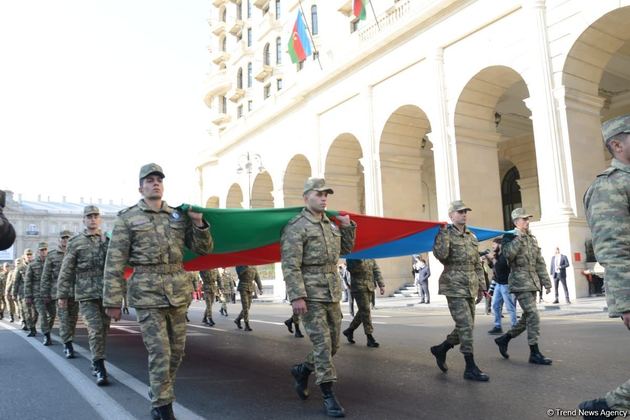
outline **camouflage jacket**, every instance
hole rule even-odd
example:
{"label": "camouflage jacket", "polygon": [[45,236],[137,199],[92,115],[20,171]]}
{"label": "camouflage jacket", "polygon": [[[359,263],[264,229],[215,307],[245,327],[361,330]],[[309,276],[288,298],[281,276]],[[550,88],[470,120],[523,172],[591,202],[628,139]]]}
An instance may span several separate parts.
{"label": "camouflage jacket", "polygon": [[6,274],[6,282],[4,291],[4,295],[7,297],[11,297],[12,298],[13,294],[12,296],[13,290],[12,292],[15,277],[14,274],[14,270],[9,270]]}
{"label": "camouflage jacket", "polygon": [[224,295],[229,295],[234,293],[234,289],[236,285],[236,280],[235,282],[234,274],[230,272],[226,269],[223,273],[220,278],[219,284],[220,290]]}
{"label": "camouflage jacket", "polygon": [[68,242],[67,249],[61,265],[57,286],[57,299],[68,299],[73,298],[78,301],[101,299],[103,287],[103,278],[104,266],[109,240],[99,231],[94,234],[89,234],[85,231],[71,238]]}
{"label": "camouflage jacket", "polygon": [[605,269],[606,294],[609,316],[614,317],[630,311],[630,271],[628,267],[630,260],[630,246],[628,242],[630,237],[630,165],[624,164],[617,159],[613,159],[610,167],[597,177],[587,191],[584,197],[584,204],[588,224],[591,230],[595,255],[597,260]]}
{"label": "camouflage jacket", "polygon": [[26,298],[37,299],[41,298],[42,296],[40,292],[41,288],[41,280],[44,266],[46,259],[45,257],[42,261],[41,256],[37,256],[28,266],[26,271],[24,283],[25,295]]}
{"label": "camouflage jacket", "polygon": [[529,232],[516,234],[504,234],[502,242],[502,252],[508,262],[510,269],[510,273],[508,279],[508,286],[511,293],[542,291],[542,288],[551,289],[551,284],[545,262],[542,256],[540,248],[535,237]]}
{"label": "camouflage jacket", "polygon": [[[44,264],[40,288],[40,293],[43,298],[47,298],[56,299],[57,295],[57,283],[63,259],[66,251],[59,248],[49,253]],[[69,298],[74,298],[74,290],[72,290]]]}
{"label": "camouflage jacket", "polygon": [[258,289],[262,291],[262,283],[258,272],[255,267],[251,266],[237,266],[237,274],[239,281],[237,289],[239,291],[254,293],[255,291],[253,283],[255,282],[258,287]]}
{"label": "camouflage jacket", "polygon": [[445,228],[441,228],[435,238],[433,248],[433,255],[444,265],[444,269],[439,279],[439,288],[438,293],[449,297],[477,298],[480,289],[485,290],[485,279],[479,256],[478,241],[475,235],[465,226],[463,234],[453,225],[449,225]]}
{"label": "camouflage jacket", "polygon": [[192,285],[189,277],[182,267],[185,246],[195,253],[201,255],[209,254],[213,247],[212,238],[207,223],[201,229],[194,226],[189,216],[170,206],[163,200],[160,211],[153,210],[141,199],[136,205],[120,211],[114,226],[105,266],[105,274],[103,294],[103,306],[121,308],[125,286],[124,270],[126,266],[131,266],[133,272],[127,283],[128,306],[139,308],[177,307],[189,304],[192,298]]}
{"label": "camouflage jacket", "polygon": [[355,245],[356,225],[353,221],[351,226],[338,228],[324,213],[320,221],[305,208],[300,214],[291,219],[283,229],[281,237],[281,251],[283,276],[287,286],[287,294],[290,301],[303,298],[308,301],[331,302],[339,302],[341,298],[341,280],[338,272],[337,265],[340,254],[349,254]]}
{"label": "camouflage jacket", "polygon": [[203,282],[202,290],[206,293],[217,294],[219,286],[221,282],[219,273],[217,269],[213,269],[209,270],[203,270],[199,272],[200,275]]}
{"label": "camouflage jacket", "polygon": [[348,269],[351,275],[351,292],[355,292],[368,291],[373,292],[375,289],[375,282],[380,287],[385,287],[382,275],[379,267],[374,259],[357,260],[347,259],[346,261]]}
{"label": "camouflage jacket", "polygon": [[14,298],[24,298],[24,285],[25,275],[28,264],[22,260],[15,268],[13,274],[13,281],[11,293]]}
{"label": "camouflage jacket", "polygon": [[4,297],[5,293],[5,288],[7,283],[7,279],[9,272],[10,271],[6,271],[6,272],[0,270],[0,297]]}

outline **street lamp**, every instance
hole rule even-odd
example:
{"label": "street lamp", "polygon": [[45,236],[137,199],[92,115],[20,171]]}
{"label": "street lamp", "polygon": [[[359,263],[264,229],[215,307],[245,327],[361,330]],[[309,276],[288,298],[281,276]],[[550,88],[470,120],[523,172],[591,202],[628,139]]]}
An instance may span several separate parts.
{"label": "street lamp", "polygon": [[265,169],[262,163],[261,155],[257,154],[251,154],[248,152],[239,157],[238,164],[236,172],[240,175],[246,172],[248,176],[248,208],[251,208],[251,196],[252,190],[251,177],[252,173],[258,174],[263,172]]}

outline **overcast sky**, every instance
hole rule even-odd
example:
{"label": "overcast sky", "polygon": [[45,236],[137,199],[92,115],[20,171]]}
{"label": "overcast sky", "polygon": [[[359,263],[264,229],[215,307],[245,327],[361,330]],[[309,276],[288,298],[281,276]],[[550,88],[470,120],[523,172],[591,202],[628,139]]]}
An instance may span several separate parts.
{"label": "overcast sky", "polygon": [[208,0],[0,0],[0,189],[11,190],[27,199],[36,199],[38,194],[56,201],[64,195],[71,201],[78,201],[79,197],[120,201],[131,204],[138,200],[137,177],[141,164],[154,161],[162,165],[165,172],[165,198],[171,205],[198,200],[194,168],[197,152],[208,145],[209,111],[203,102],[205,79],[209,69],[210,58],[206,48],[211,39],[207,21],[212,3]]}

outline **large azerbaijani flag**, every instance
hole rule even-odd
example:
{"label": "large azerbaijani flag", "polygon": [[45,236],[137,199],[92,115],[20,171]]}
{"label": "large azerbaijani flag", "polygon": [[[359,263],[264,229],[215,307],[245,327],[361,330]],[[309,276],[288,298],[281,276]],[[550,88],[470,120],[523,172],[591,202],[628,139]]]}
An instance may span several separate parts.
{"label": "large azerbaijani flag", "polygon": [[[193,206],[193,210],[202,212],[205,220],[209,223],[214,243],[213,253],[205,256],[199,256],[186,249],[184,267],[189,271],[240,265],[261,265],[280,261],[280,239],[282,230],[289,220],[301,211],[302,207],[263,209],[210,209]],[[410,220],[369,216],[340,211],[328,210],[327,215],[336,223],[335,216],[349,214],[351,219],[357,224],[356,239],[354,250],[343,258],[383,258],[410,255],[430,251],[441,222]],[[502,235],[502,231],[469,227],[481,241]],[[189,205],[182,205],[179,210],[186,211]]]}
{"label": "large azerbaijani flag", "polygon": [[366,12],[367,2],[370,0],[353,0],[353,15],[361,20],[365,20],[366,18]]}
{"label": "large azerbaijani flag", "polygon": [[312,49],[305,25],[303,14],[299,11],[288,44],[288,50],[291,60],[294,64],[305,60],[307,56],[311,56]]}

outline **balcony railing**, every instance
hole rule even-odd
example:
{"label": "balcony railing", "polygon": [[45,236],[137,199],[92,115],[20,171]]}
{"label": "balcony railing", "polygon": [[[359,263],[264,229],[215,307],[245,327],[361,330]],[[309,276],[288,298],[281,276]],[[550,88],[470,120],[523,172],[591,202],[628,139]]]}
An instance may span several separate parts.
{"label": "balcony railing", "polygon": [[236,20],[229,30],[229,33],[235,36],[237,36],[242,32],[243,26],[243,20]]}
{"label": "balcony railing", "polygon": [[212,33],[217,36],[219,36],[226,32],[226,23],[222,21],[214,21],[212,25]]}
{"label": "balcony railing", "polygon": [[206,90],[206,94],[204,98],[204,101],[208,107],[212,107],[212,100],[218,95],[225,95],[231,88],[231,82],[227,74],[227,70],[219,70],[210,76],[207,82]]}
{"label": "balcony railing", "polygon": [[268,5],[269,1],[270,0],[253,0],[253,5],[258,8],[262,9]]}
{"label": "balcony railing", "polygon": [[213,56],[212,60],[215,64],[219,65],[226,62],[230,58],[230,54],[224,51],[219,51]]}
{"label": "balcony railing", "polygon": [[236,88],[235,90],[234,88],[234,92],[229,98],[229,100],[235,103],[245,96],[245,90],[241,88]]}
{"label": "balcony railing", "polygon": [[262,66],[259,72],[255,75],[255,79],[259,81],[260,82],[264,82],[273,72],[273,67],[270,65],[262,65]]}

